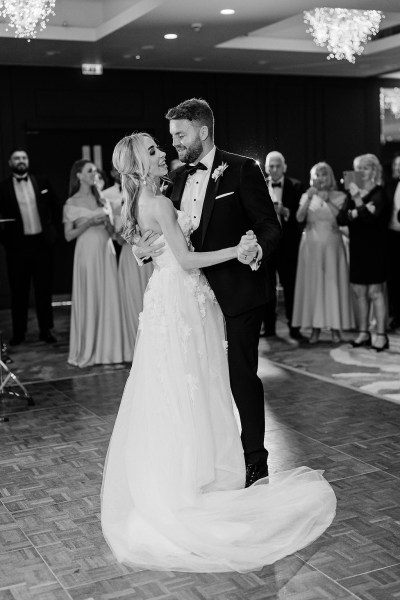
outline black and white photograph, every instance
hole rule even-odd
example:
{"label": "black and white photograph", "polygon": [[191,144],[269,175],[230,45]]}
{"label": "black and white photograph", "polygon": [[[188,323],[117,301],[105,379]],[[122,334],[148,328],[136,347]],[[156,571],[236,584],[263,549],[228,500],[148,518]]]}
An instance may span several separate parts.
{"label": "black and white photograph", "polygon": [[400,594],[400,6],[392,0],[346,0],[321,6],[302,0],[216,0],[0,0],[0,600],[397,600]]}

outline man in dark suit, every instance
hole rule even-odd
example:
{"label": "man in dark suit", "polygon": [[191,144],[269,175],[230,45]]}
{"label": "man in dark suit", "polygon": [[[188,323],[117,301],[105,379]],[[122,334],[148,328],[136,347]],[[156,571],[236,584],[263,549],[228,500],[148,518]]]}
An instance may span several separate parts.
{"label": "man in dark suit", "polygon": [[400,328],[400,273],[398,265],[398,258],[400,255],[400,155],[396,155],[392,161],[392,176],[386,183],[385,188],[390,202],[388,230],[388,278],[387,283],[388,287],[388,291],[390,322],[390,327],[392,330]]}
{"label": "man in dark suit", "polygon": [[[265,168],[268,178],[268,187],[274,206],[282,227],[282,237],[271,261],[268,266],[274,289],[276,289],[276,274],[278,273],[284,296],[285,311],[288,324],[290,337],[298,341],[302,341],[306,339],[300,332],[300,328],[291,326],[293,307],[297,265],[298,253],[301,236],[301,227],[296,218],[296,213],[298,209],[300,198],[304,190],[303,185],[299,180],[290,178],[285,175],[287,168],[284,157],[280,152],[272,151],[266,156]],[[274,336],[276,332],[276,292],[273,298],[265,307],[264,322],[265,336]]]}
{"label": "man in dark suit", "polygon": [[[214,117],[208,103],[199,99],[190,99],[169,110],[166,117],[169,121],[173,144],[183,165],[171,173],[172,189],[169,195],[175,206],[191,216],[194,229],[191,239],[195,250],[205,252],[236,245],[245,231],[249,232],[246,243],[241,246],[238,253],[238,261],[231,261],[203,269],[225,316],[231,389],[240,415],[242,430],[242,441],[246,464],[246,486],[268,475],[267,457],[268,453],[264,446],[265,423],[263,386],[257,375],[259,335],[264,307],[270,292],[265,285],[267,261],[277,246],[280,236],[280,226],[262,172],[254,160],[220,150],[214,146]],[[139,259],[150,255],[149,245],[138,243],[136,255]]]}
{"label": "man in dark suit", "polygon": [[52,269],[52,249],[56,239],[56,230],[53,224],[56,205],[56,200],[48,182],[37,178],[29,173],[29,159],[25,150],[18,148],[11,152],[9,162],[12,175],[0,183],[0,218],[13,220],[2,224],[0,232],[0,242],[4,244],[11,292],[11,305],[13,334],[9,345],[16,345],[23,342],[26,334],[30,285],[32,279],[35,297],[35,304],[39,328],[39,339],[48,343],[57,342],[51,332],[53,325],[51,297]]}

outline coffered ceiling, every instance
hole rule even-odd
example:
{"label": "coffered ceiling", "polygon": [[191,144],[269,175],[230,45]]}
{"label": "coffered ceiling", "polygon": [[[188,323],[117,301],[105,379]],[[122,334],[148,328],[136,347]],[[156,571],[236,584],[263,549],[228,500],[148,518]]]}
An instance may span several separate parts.
{"label": "coffered ceiling", "polygon": [[[381,27],[382,37],[368,43],[364,54],[353,65],[345,61],[327,60],[327,52],[316,46],[307,32],[303,19],[303,11],[316,7],[315,2],[295,0],[56,0],[55,16],[51,17],[47,29],[30,42],[14,38],[12,30],[6,32],[6,22],[0,22],[0,65],[79,66],[83,63],[102,63],[104,68],[219,71],[223,72],[365,77],[400,71],[400,0],[344,0],[337,2],[329,2],[329,6],[382,10],[385,15]],[[172,41],[164,39],[165,33],[175,33],[178,37]],[[236,14],[222,15],[220,11],[227,8],[234,9]]]}

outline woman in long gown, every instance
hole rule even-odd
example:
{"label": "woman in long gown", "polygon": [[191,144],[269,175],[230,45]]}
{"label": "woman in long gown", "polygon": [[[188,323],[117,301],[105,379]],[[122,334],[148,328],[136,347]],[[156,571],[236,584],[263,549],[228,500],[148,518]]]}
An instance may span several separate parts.
{"label": "woman in long gown", "polygon": [[130,360],[130,354],[123,349],[123,335],[117,273],[117,265],[110,238],[112,231],[109,219],[99,197],[95,182],[96,167],[89,160],[83,159],[75,162],[71,170],[70,181],[70,196],[64,206],[64,230],[67,241],[76,240],[74,257],[69,357],[68,362],[74,366],[85,367],[95,364],[119,363]]}
{"label": "woman in long gown", "polygon": [[121,221],[121,212],[123,199],[119,173],[112,169],[111,174],[115,181],[113,186],[103,191],[102,196],[109,204],[111,208],[116,239],[121,246],[118,267],[118,280],[120,293],[122,326],[124,335],[124,344],[125,350],[129,355],[132,361],[139,323],[139,316],[143,308],[143,298],[145,290],[153,270],[153,265],[151,261],[141,266],[139,266],[132,252],[132,246],[125,241],[121,235],[122,222]]}
{"label": "woman in long gown", "polygon": [[154,272],[147,287],[132,368],[125,389],[107,455],[103,478],[101,516],[104,536],[118,561],[144,569],[204,572],[251,571],[273,562],[305,546],[322,534],[334,519],[337,498],[320,472],[303,467],[258,480],[253,486],[245,488],[245,464],[238,426],[233,413],[222,312],[200,268],[237,258],[237,247],[202,253],[193,252],[190,244],[191,220],[184,212],[175,210],[170,200],[161,194],[156,180],[166,174],[165,157],[148,134],[134,134],[119,141],[114,151],[114,164],[122,174],[125,202],[123,212],[125,237],[132,244],[136,221],[142,231],[150,229],[161,234],[165,244],[163,253],[154,259]]}
{"label": "woman in long gown", "polygon": [[336,191],[336,182],[331,168],[327,163],[321,162],[313,166],[310,172],[311,186],[302,196],[296,217],[299,222],[307,221],[300,243],[296,278],[292,327],[313,328],[309,343],[317,343],[321,328],[331,328],[332,341],[337,344],[341,339],[340,330],[347,330],[353,327],[353,315],[350,291],[348,262],[342,236],[336,221],[339,210],[346,200],[346,195],[342,192]]}

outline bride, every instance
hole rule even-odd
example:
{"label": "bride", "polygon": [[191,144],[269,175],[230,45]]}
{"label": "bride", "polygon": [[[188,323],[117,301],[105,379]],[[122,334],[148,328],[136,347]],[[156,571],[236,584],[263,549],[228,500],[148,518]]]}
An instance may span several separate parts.
{"label": "bride", "polygon": [[303,467],[270,476],[245,489],[245,465],[239,430],[234,414],[229,379],[223,316],[212,291],[200,268],[237,259],[237,247],[202,253],[193,252],[190,242],[191,220],[185,213],[175,210],[170,200],[160,193],[159,179],[167,174],[165,155],[147,133],[136,133],[122,139],[114,149],[113,164],[122,175],[124,238],[132,244],[137,225],[142,232],[150,229],[162,236],[164,250],[154,260],[154,272],[147,287],[132,367],[124,392],[105,462],[102,492],[101,519],[104,536],[118,561],[142,569],[203,572],[250,571],[272,563],[308,545],[327,529],[335,515],[336,499],[333,491],[320,472]]}

